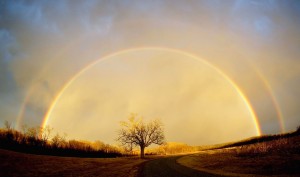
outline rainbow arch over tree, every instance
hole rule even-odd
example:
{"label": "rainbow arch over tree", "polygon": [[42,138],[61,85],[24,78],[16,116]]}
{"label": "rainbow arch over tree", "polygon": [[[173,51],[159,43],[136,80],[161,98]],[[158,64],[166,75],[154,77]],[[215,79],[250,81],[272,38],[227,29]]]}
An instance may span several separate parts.
{"label": "rainbow arch over tree", "polygon": [[47,110],[43,118],[42,125],[40,126],[44,127],[46,126],[53,110],[54,110],[57,103],[67,89],[78,77],[97,64],[110,59],[115,56],[127,53],[145,50],[163,51],[176,53],[179,54],[186,56],[204,63],[205,64],[213,69],[217,72],[232,86],[242,99],[249,112],[251,115],[254,124],[256,129],[256,133],[257,135],[261,135],[261,131],[257,115],[253,108],[248,99],[242,91],[235,82],[231,79],[221,70],[207,61],[193,54],[180,50],[171,48],[161,47],[138,47],[136,48],[131,48],[117,51],[104,56],[97,59],[90,63],[89,63],[80,70],[74,75],[66,82],[65,83],[57,93],[54,98]]}

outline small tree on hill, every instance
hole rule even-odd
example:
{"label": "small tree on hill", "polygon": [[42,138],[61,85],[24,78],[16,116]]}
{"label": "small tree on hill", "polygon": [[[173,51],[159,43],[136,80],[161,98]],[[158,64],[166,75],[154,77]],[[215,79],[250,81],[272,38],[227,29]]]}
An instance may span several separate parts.
{"label": "small tree on hill", "polygon": [[162,145],[164,143],[165,139],[162,122],[158,120],[154,120],[147,123],[144,122],[142,118],[138,119],[136,119],[137,115],[133,114],[129,117],[128,121],[122,121],[121,123],[121,127],[122,127],[118,132],[118,136],[117,140],[122,143],[122,145],[130,149],[134,146],[139,146],[140,148],[140,157],[144,159],[144,149],[152,144]]}

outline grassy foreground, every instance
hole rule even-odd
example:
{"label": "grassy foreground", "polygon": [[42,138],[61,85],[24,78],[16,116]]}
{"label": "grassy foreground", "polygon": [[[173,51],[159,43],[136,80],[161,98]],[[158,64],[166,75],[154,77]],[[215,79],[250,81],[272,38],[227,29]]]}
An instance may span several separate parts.
{"label": "grassy foreground", "polygon": [[111,177],[132,177],[136,176],[139,168],[139,165],[146,160],[143,160],[136,157],[132,158],[88,158],[68,157],[64,157],[41,155],[37,155],[21,153],[7,150],[0,149],[0,176],[22,176],[26,177],[43,176],[83,176],[90,177],[94,176]]}
{"label": "grassy foreground", "polygon": [[283,136],[277,139],[241,146],[224,149],[210,150],[204,151],[198,154],[183,157],[177,160],[179,164],[187,166],[191,168],[207,172],[227,176],[300,176],[300,135],[288,137]]}
{"label": "grassy foreground", "polygon": [[[200,171],[228,176],[300,176],[300,128],[296,132],[279,135],[275,135],[253,138],[245,141],[241,141],[230,145],[226,145],[227,148],[214,148],[195,154],[183,156],[176,161],[180,164]],[[112,177],[114,176],[123,177],[134,177],[139,175],[142,163],[155,158],[161,158],[161,156],[152,156],[145,159],[141,159],[137,157],[103,158],[87,158],[38,155],[21,153],[8,150],[0,149],[0,176],[90,176]]]}

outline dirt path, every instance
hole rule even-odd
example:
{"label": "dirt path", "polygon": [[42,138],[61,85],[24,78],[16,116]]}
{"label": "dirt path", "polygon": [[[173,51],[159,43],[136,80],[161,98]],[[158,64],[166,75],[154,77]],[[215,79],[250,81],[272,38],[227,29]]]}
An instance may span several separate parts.
{"label": "dirt path", "polygon": [[182,156],[174,156],[172,157],[160,158],[146,162],[142,165],[142,169],[139,176],[148,177],[215,177],[215,175],[210,174],[196,170],[180,165],[175,161]]}

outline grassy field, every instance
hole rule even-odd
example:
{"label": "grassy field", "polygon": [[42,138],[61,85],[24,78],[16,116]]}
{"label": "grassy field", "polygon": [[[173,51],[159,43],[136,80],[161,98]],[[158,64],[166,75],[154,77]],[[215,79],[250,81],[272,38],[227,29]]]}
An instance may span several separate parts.
{"label": "grassy field", "polygon": [[63,157],[40,155],[27,154],[0,149],[0,176],[42,176],[85,176],[90,177],[94,176],[109,177],[133,177],[137,175],[138,170],[141,163],[150,159],[143,160],[136,157],[132,158],[124,158],[126,157],[118,158],[83,158],[67,157]]}
{"label": "grassy field", "polygon": [[189,167],[195,169],[212,173],[225,175],[226,176],[266,176],[264,175],[273,176],[300,176],[300,135],[297,136],[277,138],[273,140],[252,144],[224,149],[209,150],[193,155],[188,156],[178,159],[178,163]]}
{"label": "grassy field", "polygon": [[[228,176],[300,176],[300,135],[298,130],[297,132],[278,135],[273,135],[253,138],[233,143],[226,144],[226,148],[220,148],[219,145],[215,146],[210,150],[202,151],[196,154],[188,155],[181,157],[176,161],[180,164],[200,171]],[[101,158],[89,158],[67,157],[27,154],[8,150],[0,149],[0,176],[88,176],[115,177],[113,176],[124,177],[134,177],[139,175],[143,162],[153,159],[160,158],[160,156],[152,156],[145,159],[141,159],[137,157]]]}
{"label": "grassy field", "polygon": [[227,148],[240,146],[251,145],[261,142],[265,142],[272,141],[280,139],[293,138],[291,137],[299,136],[300,134],[300,126],[296,131],[287,133],[271,135],[267,135],[252,137],[238,141],[212,145],[196,146],[196,149],[200,151],[204,150],[221,149]]}

